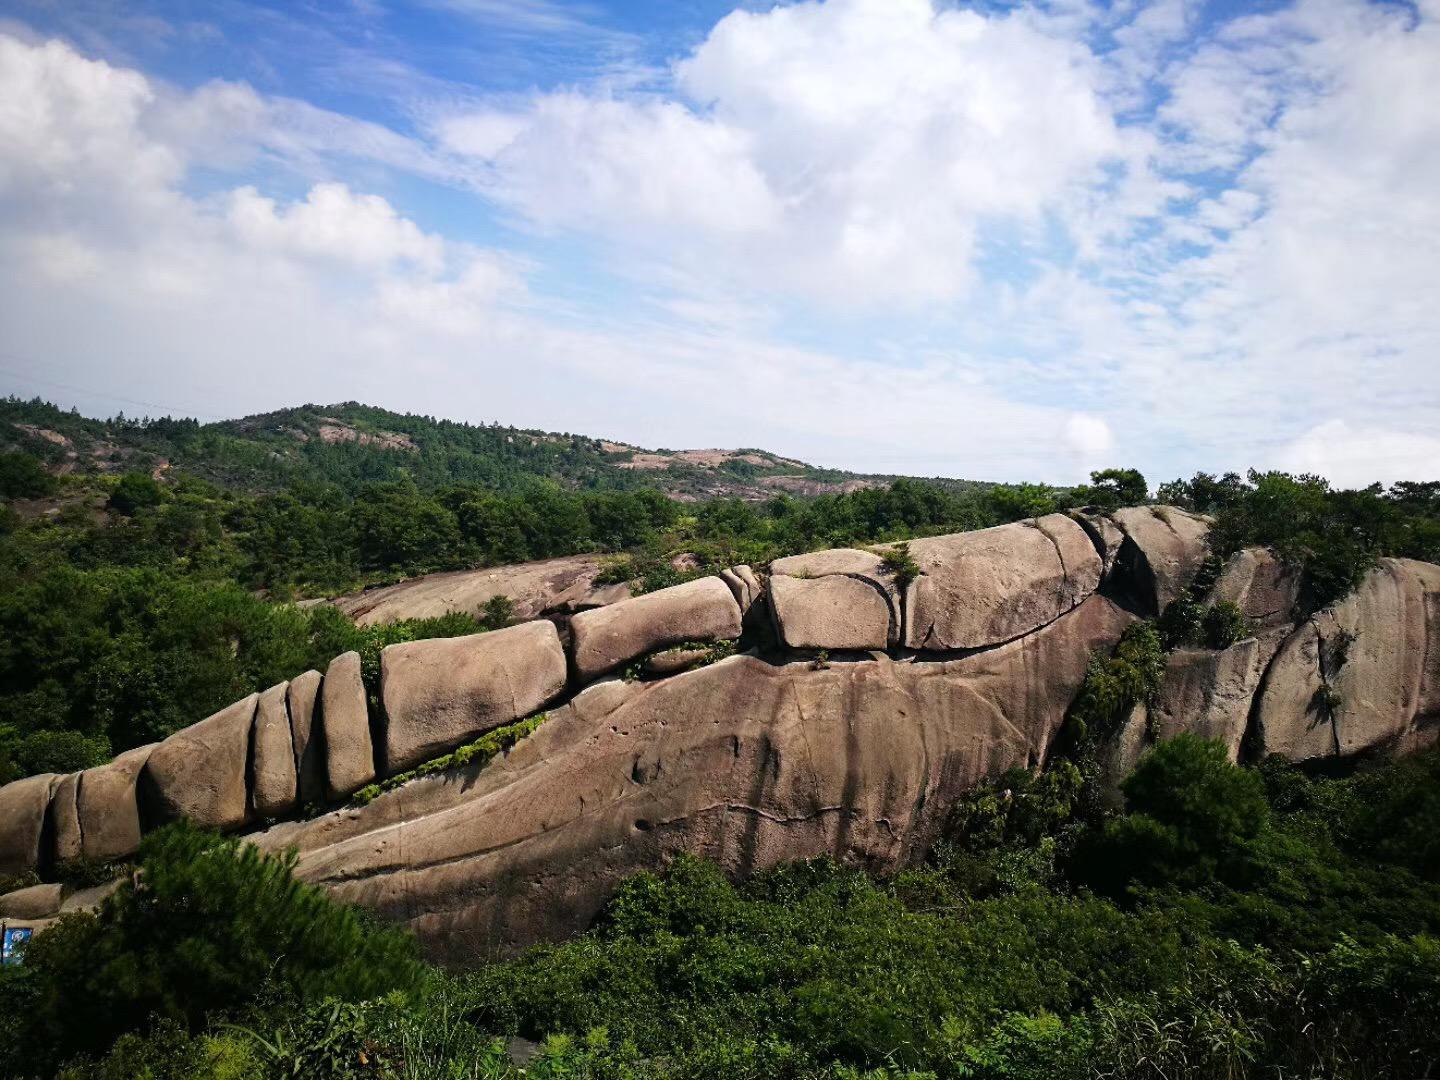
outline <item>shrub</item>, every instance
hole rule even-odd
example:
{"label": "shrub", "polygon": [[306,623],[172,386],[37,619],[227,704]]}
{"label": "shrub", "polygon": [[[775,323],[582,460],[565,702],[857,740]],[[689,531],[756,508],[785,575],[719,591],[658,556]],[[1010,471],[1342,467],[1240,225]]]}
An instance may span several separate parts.
{"label": "shrub", "polygon": [[26,963],[38,986],[37,1028],[51,1046],[104,1050],[121,1034],[145,1029],[154,1015],[196,1030],[209,1014],[243,1005],[263,989],[304,1002],[330,996],[352,1001],[418,985],[423,974],[409,936],[368,922],[355,910],[336,903],[324,891],[293,879],[295,855],[265,856],[254,846],[179,823],[150,834],[142,844],[140,888],[122,887],[96,914],[67,915],[31,944]]}

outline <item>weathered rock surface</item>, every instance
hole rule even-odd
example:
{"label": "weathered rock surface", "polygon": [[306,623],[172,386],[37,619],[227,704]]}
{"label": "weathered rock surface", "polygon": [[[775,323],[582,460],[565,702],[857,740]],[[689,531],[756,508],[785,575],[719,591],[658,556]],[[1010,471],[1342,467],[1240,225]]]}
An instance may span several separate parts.
{"label": "weathered rock surface", "polygon": [[454,638],[414,641],[386,647],[381,658],[381,694],[385,709],[385,773],[395,774],[445,752],[495,728],[523,718],[543,708],[565,689],[568,664],[554,625],[542,619],[487,633]]}
{"label": "weathered rock surface", "polygon": [[1150,727],[1158,739],[1167,739],[1186,731],[1223,742],[1232,761],[1238,761],[1242,743],[1248,727],[1254,698],[1264,672],[1287,635],[1287,627],[1264,632],[1260,637],[1246,639],[1222,650],[1181,648],[1170,653],[1159,699],[1149,712]]}
{"label": "weathered rock surface", "polygon": [[911,541],[908,549],[923,573],[908,586],[905,604],[905,646],[925,650],[954,650],[984,647],[1014,639],[1050,623],[1079,604],[1099,586],[1102,563],[1095,547],[1081,526],[1065,515],[1053,514],[1038,519],[973,532]]}
{"label": "weathered rock surface", "polygon": [[311,670],[303,673],[290,681],[287,692],[287,708],[290,718],[293,757],[296,771],[298,801],[301,806],[322,802],[326,796],[324,748],[320,729],[315,720],[322,677],[319,672]]}
{"label": "weathered rock surface", "polygon": [[718,577],[707,577],[573,616],[571,623],[575,668],[582,679],[590,680],[650,652],[691,641],[705,642],[738,637],[741,631],[741,610],[728,586]]}
{"label": "weathered rock surface", "polygon": [[771,565],[770,607],[780,641],[795,649],[856,650],[883,649],[898,643],[901,635],[901,609],[899,593],[881,555],[871,551],[843,547],[779,559]]}
{"label": "weathered rock surface", "polygon": [[125,884],[126,878],[119,878],[96,886],[80,889],[65,897],[59,908],[61,914],[82,911],[95,911],[111,895]]}
{"label": "weathered rock surface", "polygon": [[31,870],[39,864],[41,853],[41,840],[51,795],[61,778],[49,773],[25,778],[0,787],[0,875],[15,875]]}
{"label": "weathered rock surface", "polygon": [[1207,603],[1229,602],[1234,604],[1258,627],[1269,627],[1290,623],[1299,598],[1300,574],[1294,568],[1288,567],[1266,548],[1255,547],[1242,550],[1228,559],[1207,598]]}
{"label": "weathered rock surface", "polygon": [[1112,512],[1109,519],[1124,532],[1126,538],[1115,557],[1116,576],[1131,586],[1132,598],[1147,614],[1157,614],[1185,592],[1207,557],[1206,538],[1210,529],[1206,519],[1175,507],[1154,506],[1124,508]]}
{"label": "weathered rock surface", "polygon": [[750,566],[743,564],[721,571],[720,576],[730,589],[741,609],[742,618],[747,615],[754,604],[764,594],[764,586]]}
{"label": "weathered rock surface", "polygon": [[1410,560],[1382,559],[1356,590],[1336,604],[1317,613],[1284,642],[1268,674],[1257,717],[1264,751],[1297,760],[1372,752],[1396,753],[1434,743],[1440,719],[1440,567]]}
{"label": "weathered rock surface", "polygon": [[1102,573],[1108,573],[1112,569],[1125,538],[1125,534],[1108,515],[1106,511],[1090,508],[1073,511],[1070,514],[1089,536],[1102,561]]}
{"label": "weathered rock surface", "polygon": [[293,741],[287,702],[289,683],[280,683],[263,692],[259,697],[253,729],[251,792],[254,814],[262,818],[277,817],[294,809],[297,804],[297,784]]}
{"label": "weathered rock surface", "polygon": [[532,619],[550,611],[572,612],[617,602],[631,595],[626,584],[597,585],[593,579],[606,567],[607,559],[598,555],[580,555],[476,570],[440,573],[332,600],[362,627],[404,619],[435,617],[451,612],[482,613],[487,602],[497,595],[510,598],[518,619]]}
{"label": "weathered rock surface", "polygon": [[645,674],[664,676],[678,673],[694,666],[707,658],[710,654],[708,649],[692,648],[688,649],[677,648],[664,650],[647,657],[643,663]]}
{"label": "weathered rock surface", "polygon": [[172,734],[152,750],[144,766],[141,781],[146,807],[156,821],[168,821],[183,817],[210,829],[229,830],[243,825],[249,817],[247,771],[251,730],[259,695],[254,693],[196,724]]}
{"label": "weathered rock surface", "polygon": [[375,766],[366,692],[362,677],[360,655],[352,651],[335,658],[328,666],[320,691],[320,717],[326,764],[326,789],[328,798],[339,801],[375,779]]}
{"label": "weathered rock surface", "polygon": [[62,777],[57,781],[49,803],[47,828],[52,840],[54,861],[62,864],[77,861],[84,856],[83,841],[79,817],[78,798],[81,773],[72,773]]}
{"label": "weathered rock surface", "polygon": [[61,907],[63,888],[60,884],[39,884],[0,895],[0,917],[26,919],[43,919],[57,914]]}
{"label": "weathered rock surface", "polygon": [[108,764],[85,771],[81,776],[78,803],[78,811],[85,859],[101,862],[129,856],[138,850],[142,832],[138,787],[140,776],[157,744],[149,744],[123,753]]}
{"label": "weathered rock surface", "polygon": [[581,928],[621,878],[681,850],[700,852],[738,875],[783,860],[827,853],[877,869],[892,868],[925,850],[954,798],[988,774],[1042,761],[1093,651],[1111,647],[1131,617],[1098,595],[1040,632],[996,649],[943,663],[841,662],[822,670],[737,657],[632,691],[599,722],[567,706],[505,758],[464,782],[426,777],[358,808],[278,831],[266,843],[298,845],[301,877],[412,925],[435,955],[459,961]]}

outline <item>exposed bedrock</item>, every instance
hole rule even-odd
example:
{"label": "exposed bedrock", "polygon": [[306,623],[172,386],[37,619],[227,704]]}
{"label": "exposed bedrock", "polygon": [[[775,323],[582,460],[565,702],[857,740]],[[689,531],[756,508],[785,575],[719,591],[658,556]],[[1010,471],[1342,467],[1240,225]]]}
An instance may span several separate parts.
{"label": "exposed bedrock", "polygon": [[422,640],[388,646],[381,655],[381,696],[385,709],[383,774],[389,775],[403,771],[490,730],[532,714],[556,698],[566,688],[567,662],[557,631],[551,622],[542,620],[487,633],[453,638]]}
{"label": "exposed bedrock", "polygon": [[1093,652],[1110,648],[1133,617],[1097,595],[1043,630],[996,649],[945,662],[863,661],[817,669],[806,663],[775,665],[744,656],[621,693],[609,709],[588,710],[584,693],[503,759],[483,771],[408,785],[367,805],[275,831],[266,843],[300,845],[300,876],[413,926],[435,957],[458,962],[583,928],[620,879],[684,849],[712,858],[733,874],[823,853],[879,870],[897,867],[929,847],[953,799],[988,775],[1042,761]]}
{"label": "exposed bedrock", "polygon": [[1268,674],[1258,709],[1258,734],[1264,753],[1279,753],[1295,761],[1380,751],[1399,753],[1434,743],[1440,719],[1440,566],[1411,560],[1382,559],[1351,594],[1307,620],[1284,642]]}
{"label": "exposed bedrock", "polygon": [[708,642],[739,637],[741,630],[741,609],[730,587],[720,577],[706,577],[606,606],[578,613],[571,620],[574,665],[581,680],[590,681],[652,651],[688,642]]}
{"label": "exposed bedrock", "polygon": [[1170,506],[1149,506],[1118,509],[1110,513],[1107,519],[1126,536],[1115,554],[1112,574],[1115,584],[1144,615],[1157,615],[1186,591],[1208,555],[1206,540],[1210,523],[1204,518]]}
{"label": "exposed bedrock", "polygon": [[1009,641],[1047,624],[1077,606],[1099,586],[1102,564],[1094,544],[1079,524],[1066,515],[1054,514],[1033,520],[971,532],[911,541],[908,549],[921,571],[906,590],[904,643],[909,648],[925,650],[956,650],[978,648]]}

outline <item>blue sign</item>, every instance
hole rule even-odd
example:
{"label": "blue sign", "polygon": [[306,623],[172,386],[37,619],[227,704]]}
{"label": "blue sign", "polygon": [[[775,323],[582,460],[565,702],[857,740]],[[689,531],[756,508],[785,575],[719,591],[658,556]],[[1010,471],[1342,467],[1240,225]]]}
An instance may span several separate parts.
{"label": "blue sign", "polygon": [[0,937],[0,962],[6,965],[22,963],[23,948],[32,936],[32,928],[6,927]]}

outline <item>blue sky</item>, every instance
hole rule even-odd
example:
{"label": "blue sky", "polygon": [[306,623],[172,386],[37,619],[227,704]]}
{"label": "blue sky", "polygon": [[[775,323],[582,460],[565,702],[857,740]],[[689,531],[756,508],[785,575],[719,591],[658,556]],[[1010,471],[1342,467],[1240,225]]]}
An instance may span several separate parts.
{"label": "blue sky", "polygon": [[928,0],[809,0],[785,5],[474,0],[171,3],[7,0],[0,10],[0,258],[0,392],[39,394],[95,412],[177,411],[215,417],[347,397],[454,418],[573,430],[649,446],[756,445],[824,464],[881,472],[1068,481],[1105,464],[1136,464],[1153,479],[1255,465],[1322,472],[1342,484],[1440,475],[1440,116],[1440,7],[1325,0],[1256,4],[1172,0],[965,5]]}

